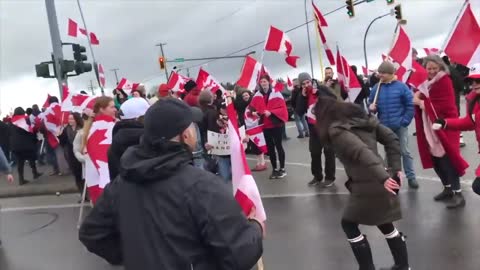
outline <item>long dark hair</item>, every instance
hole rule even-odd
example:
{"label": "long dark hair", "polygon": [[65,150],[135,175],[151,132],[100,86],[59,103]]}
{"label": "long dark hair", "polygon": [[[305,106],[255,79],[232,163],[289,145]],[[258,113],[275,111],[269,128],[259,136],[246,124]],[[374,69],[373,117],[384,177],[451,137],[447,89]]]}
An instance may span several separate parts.
{"label": "long dark hair", "polygon": [[328,97],[319,97],[316,104],[314,108],[314,112],[316,119],[316,130],[320,140],[321,141],[329,142],[328,131],[329,128],[333,122],[346,122],[350,119],[355,118],[366,118],[367,115],[363,109],[359,106],[353,103],[337,101],[336,99]]}
{"label": "long dark hair", "polygon": [[76,112],[72,112],[71,114],[74,119],[74,120],[76,123],[77,130],[78,129],[82,129],[84,124],[84,121],[81,114]]}

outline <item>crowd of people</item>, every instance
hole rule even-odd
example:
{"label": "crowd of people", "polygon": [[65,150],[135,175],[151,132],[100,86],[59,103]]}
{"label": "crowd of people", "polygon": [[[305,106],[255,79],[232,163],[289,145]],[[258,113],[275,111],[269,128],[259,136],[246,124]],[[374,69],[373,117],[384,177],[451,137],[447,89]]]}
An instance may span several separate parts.
{"label": "crowd of people", "polygon": [[[90,172],[99,168],[90,166],[92,159],[88,153],[103,151],[108,167],[106,187],[89,188],[88,192],[95,206],[85,219],[80,231],[80,239],[88,249],[113,264],[123,264],[129,269],[153,269],[161,264],[166,269],[223,269],[229,266],[238,269],[249,269],[260,259],[265,223],[256,219],[254,209],[249,216],[244,216],[231,193],[232,167],[230,155],[211,155],[212,146],[208,139],[208,132],[226,134],[228,127],[227,103],[232,102],[237,112],[239,124],[248,128],[261,127],[266,144],[266,151],[245,134],[246,151],[258,159],[252,171],[271,170],[270,180],[284,179],[287,175],[285,163],[287,154],[283,146],[285,125],[289,118],[286,102],[281,93],[272,87],[273,81],[268,74],[261,74],[256,89],[237,89],[227,92],[200,89],[193,80],[186,83],[184,92],[174,91],[166,84],[160,85],[155,102],[148,102],[142,89],[127,93],[121,89],[115,89],[113,98],[105,96],[96,98],[93,107],[82,112],[68,114],[68,124],[62,126],[55,135],[59,145],[51,144],[44,117],[36,104],[30,109],[16,108],[12,117],[0,123],[1,134],[0,169],[13,182],[11,164],[17,165],[19,185],[29,183],[24,174],[25,161],[29,163],[34,179],[42,176],[37,167],[45,155],[54,175],[59,175],[58,156],[65,157],[80,194],[84,193]],[[358,228],[359,224],[377,226],[384,235],[394,258],[394,266],[388,269],[409,270],[408,254],[404,236],[394,225],[402,216],[397,195],[399,191],[404,171],[410,189],[419,189],[410,149],[408,128],[415,117],[417,143],[423,168],[433,168],[443,184],[442,191],[434,197],[434,201],[444,201],[448,210],[466,206],[459,180],[469,166],[460,153],[462,131],[475,131],[480,148],[480,126],[477,120],[480,113],[480,65],[473,68],[464,81],[450,63],[434,54],[418,60],[414,52],[414,60],[422,62],[428,73],[428,95],[398,80],[392,62],[384,61],[370,78],[359,77],[362,86],[359,96],[352,102],[344,102],[348,90],[334,77],[332,68],[326,68],[323,81],[316,80],[307,73],[300,73],[294,81],[290,99],[299,139],[308,137],[312,179],[307,185],[328,188],[336,182],[336,158],[344,165],[347,178],[346,187],[351,193],[341,223],[361,270],[375,269],[369,242]],[[91,139],[99,125],[113,126],[110,145]],[[471,90],[466,95],[466,115],[460,119],[460,94],[467,89]],[[472,189],[480,196],[480,165]],[[377,142],[385,146],[385,161],[379,154]],[[57,97],[50,97],[49,104],[59,103]],[[271,167],[265,161],[265,154],[269,156]]]}

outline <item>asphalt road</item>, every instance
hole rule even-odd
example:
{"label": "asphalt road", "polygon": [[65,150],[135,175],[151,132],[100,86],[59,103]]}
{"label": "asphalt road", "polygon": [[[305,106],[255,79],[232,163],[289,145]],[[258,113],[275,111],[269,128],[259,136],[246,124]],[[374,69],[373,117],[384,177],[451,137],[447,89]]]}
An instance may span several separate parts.
{"label": "asphalt road", "polygon": [[[264,247],[264,261],[266,269],[283,270],[302,269],[333,269],[337,270],[358,269],[340,226],[342,210],[348,197],[348,191],[343,187],[346,177],[341,165],[337,163],[337,181],[335,186],[328,189],[307,187],[307,182],[311,179],[307,139],[296,139],[296,130],[292,121],[287,130],[291,139],[285,143],[287,162],[287,178],[280,180],[268,180],[269,171],[259,173],[254,175],[263,197],[268,217],[268,233]],[[466,133],[465,138],[468,146],[462,149],[465,159],[471,162],[471,167],[462,181],[468,205],[463,209],[447,211],[442,203],[433,202],[432,197],[441,190],[441,185],[432,170],[423,170],[418,158],[415,137],[410,137],[411,149],[414,156],[417,178],[421,186],[418,191],[411,191],[404,187],[400,195],[404,218],[398,225],[399,230],[406,233],[412,269],[461,270],[478,270],[480,263],[480,211],[480,198],[471,192],[469,185],[474,176],[473,172],[479,161],[476,143],[472,134]],[[5,245],[0,251],[0,270],[105,269],[123,269],[110,267],[100,259],[86,251],[77,239],[78,195],[71,194],[59,196],[26,197],[0,200],[2,207],[0,232]],[[362,231],[368,235],[373,251],[375,261],[378,267],[388,266],[393,263],[387,245],[380,232],[375,228],[361,227]]]}

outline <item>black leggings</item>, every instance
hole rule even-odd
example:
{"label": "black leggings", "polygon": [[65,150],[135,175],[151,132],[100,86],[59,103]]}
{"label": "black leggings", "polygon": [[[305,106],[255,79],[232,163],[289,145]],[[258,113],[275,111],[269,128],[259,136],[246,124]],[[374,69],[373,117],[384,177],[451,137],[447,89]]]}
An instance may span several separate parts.
{"label": "black leggings", "polygon": [[451,186],[452,190],[456,191],[461,190],[460,179],[460,178],[457,172],[451,162],[449,157],[445,154],[444,156],[440,158],[436,157],[432,157],[434,168],[435,171],[441,180],[442,184],[445,186]]}
{"label": "black leggings", "polygon": [[477,177],[474,181],[472,185],[472,188],[474,192],[478,195],[480,195],[480,177]]}
{"label": "black leggings", "polygon": [[[359,225],[360,224],[349,221],[342,219],[341,224],[344,231],[348,239],[354,239],[362,235],[358,227]],[[394,232],[395,230],[393,223],[386,223],[388,224],[384,224],[377,226],[381,232],[385,235],[388,235]]]}
{"label": "black leggings", "polygon": [[276,128],[264,129],[264,134],[268,151],[268,153],[273,169],[278,169],[277,164],[276,152],[278,152],[278,157],[280,164],[280,168],[283,169],[285,168],[285,153],[282,145],[282,141],[283,127],[274,127]]}

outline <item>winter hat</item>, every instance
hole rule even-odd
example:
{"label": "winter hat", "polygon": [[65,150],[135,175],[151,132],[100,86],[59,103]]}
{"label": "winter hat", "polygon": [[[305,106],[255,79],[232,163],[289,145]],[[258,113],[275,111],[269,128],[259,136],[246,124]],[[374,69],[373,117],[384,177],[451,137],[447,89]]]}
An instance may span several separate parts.
{"label": "winter hat", "polygon": [[126,101],[121,105],[120,110],[120,118],[123,120],[127,120],[136,119],[144,115],[150,106],[146,100],[142,98],[130,98],[130,99]]}
{"label": "winter hat", "polygon": [[159,87],[158,91],[158,95],[161,97],[167,97],[169,93],[170,89],[171,91],[170,87],[166,84],[161,84]]}
{"label": "winter hat", "polygon": [[145,129],[144,132],[144,142],[149,145],[153,145],[159,142],[169,140],[182,133],[195,120],[197,113],[192,110],[193,109],[179,99],[168,97],[158,101],[148,109],[145,115],[144,124]]}
{"label": "winter hat", "polygon": [[383,61],[378,68],[378,73],[390,74],[394,74],[395,72],[395,67],[392,62],[387,61]]}
{"label": "winter hat", "polygon": [[192,90],[193,88],[197,87],[197,84],[192,80],[189,81],[185,84],[184,89],[188,92]]}
{"label": "winter hat", "polygon": [[309,73],[305,72],[298,74],[298,80],[300,85],[305,81],[310,80],[311,82],[312,78],[311,75]]}

